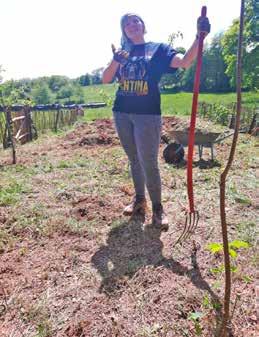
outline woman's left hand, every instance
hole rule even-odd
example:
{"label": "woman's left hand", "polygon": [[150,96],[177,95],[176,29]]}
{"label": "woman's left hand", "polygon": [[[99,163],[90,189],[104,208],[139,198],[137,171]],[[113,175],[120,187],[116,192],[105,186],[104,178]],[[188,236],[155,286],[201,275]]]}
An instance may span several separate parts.
{"label": "woman's left hand", "polygon": [[211,26],[208,18],[206,17],[199,17],[197,21],[197,36],[199,36],[201,32],[203,32],[205,36],[209,34]]}
{"label": "woman's left hand", "polygon": [[121,49],[117,50],[116,49],[114,45],[112,44],[111,46],[113,54],[113,59],[117,62],[121,64],[125,64],[126,63],[129,56],[129,53],[126,51]]}

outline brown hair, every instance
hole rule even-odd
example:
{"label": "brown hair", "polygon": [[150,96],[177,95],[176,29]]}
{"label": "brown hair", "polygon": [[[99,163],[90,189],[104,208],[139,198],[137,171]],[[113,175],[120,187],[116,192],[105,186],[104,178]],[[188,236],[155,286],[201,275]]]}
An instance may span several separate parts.
{"label": "brown hair", "polygon": [[130,52],[131,49],[133,44],[131,40],[129,39],[125,33],[124,28],[125,23],[128,17],[132,16],[136,16],[142,23],[144,28],[144,32],[146,32],[145,24],[143,20],[138,14],[132,13],[126,13],[121,17],[120,24],[122,33],[121,42],[121,48],[129,52]]}

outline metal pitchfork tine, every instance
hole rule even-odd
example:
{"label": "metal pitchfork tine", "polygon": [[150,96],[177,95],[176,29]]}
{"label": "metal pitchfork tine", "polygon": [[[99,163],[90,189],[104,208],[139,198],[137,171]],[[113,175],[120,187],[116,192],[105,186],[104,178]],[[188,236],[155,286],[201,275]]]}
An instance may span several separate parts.
{"label": "metal pitchfork tine", "polygon": [[[192,171],[193,155],[195,132],[195,127],[197,110],[199,90],[200,82],[200,78],[202,59],[203,41],[206,33],[201,31],[199,37],[197,59],[197,63],[195,75],[193,94],[192,107],[192,111],[190,124],[188,144],[188,149],[187,172],[187,187],[189,203],[189,211],[186,211],[186,218],[184,228],[182,233],[175,243],[174,245],[181,243],[190,237],[194,232],[197,227],[199,219],[199,214],[197,210],[195,210],[194,205],[193,186]],[[201,12],[201,17],[206,17],[207,8],[203,5]]]}
{"label": "metal pitchfork tine", "polygon": [[186,214],[185,223],[184,228],[180,236],[175,243],[174,246],[178,244],[179,242],[180,244],[182,243],[190,237],[194,232],[197,227],[199,219],[199,212],[197,211],[192,212],[192,213],[187,211]]}

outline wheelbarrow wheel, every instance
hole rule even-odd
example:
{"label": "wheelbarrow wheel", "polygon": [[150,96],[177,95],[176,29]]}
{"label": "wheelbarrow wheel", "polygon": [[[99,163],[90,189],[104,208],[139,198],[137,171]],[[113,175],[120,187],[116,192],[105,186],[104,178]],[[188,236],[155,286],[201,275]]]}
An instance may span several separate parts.
{"label": "wheelbarrow wheel", "polygon": [[183,160],[184,156],[184,149],[182,145],[174,142],[175,143],[169,143],[171,144],[167,145],[163,152],[163,156],[165,160],[166,163],[171,164],[177,164],[181,162]]}

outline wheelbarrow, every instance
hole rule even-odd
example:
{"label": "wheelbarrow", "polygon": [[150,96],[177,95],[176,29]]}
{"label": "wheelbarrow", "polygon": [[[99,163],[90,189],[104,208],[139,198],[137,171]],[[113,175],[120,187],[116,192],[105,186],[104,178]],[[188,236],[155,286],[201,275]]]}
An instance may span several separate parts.
{"label": "wheelbarrow", "polygon": [[[198,145],[199,157],[200,161],[202,158],[203,148],[206,147],[211,149],[211,159],[213,162],[214,158],[214,150],[213,148],[214,144],[220,143],[220,142],[228,137],[229,137],[235,133],[231,130],[232,131],[227,131],[222,133],[216,132],[211,132],[203,133],[199,131],[195,131],[195,136],[194,145]],[[188,146],[188,142],[189,132],[185,130],[173,130],[169,131],[169,136],[175,140],[175,141],[183,146]]]}

